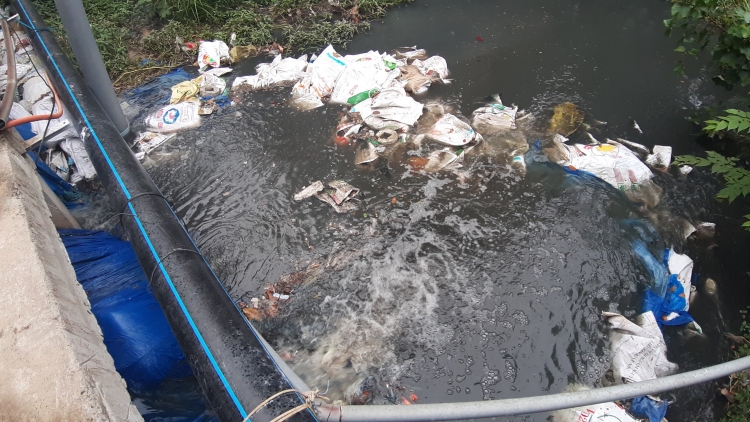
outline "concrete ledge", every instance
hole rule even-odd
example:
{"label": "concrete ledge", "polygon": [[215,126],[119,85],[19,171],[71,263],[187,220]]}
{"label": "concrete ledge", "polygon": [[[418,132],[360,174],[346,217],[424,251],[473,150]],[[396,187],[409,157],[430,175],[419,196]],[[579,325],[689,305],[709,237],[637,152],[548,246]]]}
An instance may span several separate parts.
{"label": "concrete ledge", "polygon": [[24,159],[22,141],[15,131],[0,132],[0,377],[0,421],[143,421],[142,417],[131,403],[124,381],[115,370],[113,361],[103,343],[101,331],[91,311],[86,295],[76,278],[64,247],[50,218],[50,211],[45,203],[39,180],[31,164]]}

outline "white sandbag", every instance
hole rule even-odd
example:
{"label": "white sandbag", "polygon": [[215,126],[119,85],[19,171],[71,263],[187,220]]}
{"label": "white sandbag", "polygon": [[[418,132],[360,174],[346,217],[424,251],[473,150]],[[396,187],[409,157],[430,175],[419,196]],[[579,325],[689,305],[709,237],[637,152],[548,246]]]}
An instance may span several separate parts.
{"label": "white sandbag", "polygon": [[678,279],[684,290],[686,303],[684,311],[688,311],[689,309],[690,296],[692,283],[692,273],[694,265],[693,260],[686,255],[678,254],[672,249],[669,250],[667,259],[668,263],[668,268],[670,275],[676,274]]}
{"label": "white sandbag", "polygon": [[486,136],[504,130],[516,129],[515,121],[518,108],[505,106],[499,101],[479,108],[472,113],[472,125],[477,131]]}
{"label": "white sandbag", "polygon": [[[72,125],[73,119],[70,113],[64,105],[63,107],[63,113],[60,118],[54,119],[49,123],[48,133],[58,127],[66,120],[69,122],[68,126],[63,130],[53,135],[46,138],[44,142],[47,147],[51,149],[57,145],[63,140],[67,138],[75,138],[79,136],[76,130]],[[32,115],[49,115],[58,111],[52,96],[50,96],[35,103],[32,107]],[[32,121],[32,130],[37,134],[43,134],[47,125],[47,120]],[[52,107],[55,107],[54,112]]]}
{"label": "white sandbag", "polygon": [[[31,113],[24,108],[21,104],[14,102],[9,113],[9,121],[31,116]],[[32,129],[33,131],[33,126]]]}
{"label": "white sandbag", "polygon": [[403,88],[390,88],[382,90],[375,98],[369,98],[352,107],[350,111],[355,113],[359,113],[365,124],[375,129],[389,129],[400,130],[414,125],[421,115],[423,106],[407,95]]}
{"label": "white sandbag", "polygon": [[201,41],[199,45],[198,54],[198,60],[199,70],[201,73],[210,67],[214,68],[218,68],[222,60],[232,61],[229,51],[229,47],[223,41],[217,40],[212,41]]}
{"label": "white sandbag", "polygon": [[468,145],[475,141],[482,141],[482,136],[475,131],[471,126],[451,114],[446,114],[436,122],[431,131],[426,134],[427,138],[431,139],[437,142],[445,145],[458,147]]}
{"label": "white sandbag", "polygon": [[57,174],[62,179],[67,182],[70,180],[70,173],[68,163],[68,158],[62,151],[54,150],[47,154],[46,165]]}
{"label": "white sandbag", "polygon": [[311,87],[321,99],[331,95],[335,86],[336,81],[346,66],[346,62],[343,57],[336,52],[330,44],[310,66],[309,71],[311,78]]}
{"label": "white sandbag", "polygon": [[560,155],[550,156],[550,160],[564,166],[589,173],[603,180],[623,192],[635,191],[653,177],[653,173],[638,157],[622,144],[610,144],[588,145],[577,144],[571,145],[563,144],[555,140],[555,149]]}
{"label": "white sandbag", "polygon": [[315,92],[311,88],[311,78],[309,74],[307,74],[295,84],[292,90],[292,98],[291,103],[298,108],[302,110],[309,110],[323,106],[324,104]]}
{"label": "white sandbag", "polygon": [[77,176],[72,174],[70,182],[75,183],[79,182],[78,177],[88,180],[92,179],[96,176],[96,172],[82,141],[78,137],[74,138],[67,138],[60,142],[59,146],[65,153],[73,159],[77,170]]}
{"label": "white sandbag", "polygon": [[[23,64],[16,62],[16,70],[17,80],[19,81],[25,77],[33,68],[31,64]],[[0,65],[0,89],[4,90],[7,83],[7,65]]]}
{"label": "white sandbag", "polygon": [[275,86],[280,86],[293,84],[306,76],[305,69],[308,67],[306,54],[297,59],[291,58],[283,58],[278,54],[271,63],[263,63],[256,66],[256,75],[237,77],[233,82],[232,89],[241,86],[248,86],[252,89],[260,89]]}
{"label": "white sandbag", "polygon": [[439,80],[442,82],[447,83],[446,79],[448,75],[448,69],[446,60],[440,56],[433,56],[423,61],[416,58],[412,64],[418,68],[422,74],[434,80]]}
{"label": "white sandbag", "polygon": [[638,315],[633,323],[622,315],[606,312],[601,313],[612,327],[610,342],[612,357],[612,366],[615,378],[619,382],[629,383],[643,381],[665,376],[675,373],[678,369],[677,365],[667,360],[666,353],[666,346],[660,329],[654,317],[651,311]]}
{"label": "white sandbag", "polygon": [[337,80],[331,95],[330,103],[335,104],[348,104],[347,101],[350,97],[363,92],[381,88],[388,78],[389,74],[378,54],[376,60],[362,60],[347,64]]}
{"label": "white sandbag", "polygon": [[32,106],[41,99],[47,96],[51,96],[53,94],[42,77],[36,76],[31,78],[23,84],[23,100],[28,106],[30,111],[30,107]]}
{"label": "white sandbag", "polygon": [[149,131],[162,133],[179,131],[180,130],[198,127],[201,123],[199,114],[200,104],[192,102],[184,102],[182,103],[165,106],[150,115],[146,117],[145,122]]}

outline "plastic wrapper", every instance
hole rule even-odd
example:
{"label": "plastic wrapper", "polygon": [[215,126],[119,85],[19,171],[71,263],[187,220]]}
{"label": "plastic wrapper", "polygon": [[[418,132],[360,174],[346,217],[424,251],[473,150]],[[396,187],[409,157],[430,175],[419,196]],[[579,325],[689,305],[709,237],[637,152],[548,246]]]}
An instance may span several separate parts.
{"label": "plastic wrapper", "polygon": [[200,104],[192,102],[185,102],[177,104],[171,105],[163,107],[146,117],[145,122],[149,131],[156,132],[173,132],[186,129],[198,127],[201,123],[199,114]]}
{"label": "plastic wrapper", "polygon": [[149,153],[163,144],[167,141],[173,138],[177,134],[173,133],[163,133],[147,132],[143,132],[138,135],[135,142],[139,147],[140,151],[144,154],[148,154]]}
{"label": "plastic wrapper", "polygon": [[215,40],[213,41],[201,41],[199,45],[198,54],[198,59],[199,71],[204,72],[208,67],[218,68],[222,60],[232,61],[227,44],[219,40]]}
{"label": "plastic wrapper", "polygon": [[253,90],[266,88],[274,86],[281,86],[293,84],[306,76],[305,71],[307,67],[307,56],[304,55],[296,59],[292,58],[283,58],[280,55],[275,57],[271,63],[263,63],[256,66],[256,75],[244,76],[238,77],[233,81],[232,88],[236,88],[240,86],[246,86]]}

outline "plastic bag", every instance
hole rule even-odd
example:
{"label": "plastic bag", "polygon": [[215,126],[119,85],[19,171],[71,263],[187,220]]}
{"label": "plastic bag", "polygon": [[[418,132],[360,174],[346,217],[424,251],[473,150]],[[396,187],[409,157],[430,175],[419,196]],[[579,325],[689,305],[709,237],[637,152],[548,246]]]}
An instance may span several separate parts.
{"label": "plastic bag", "polygon": [[199,86],[202,82],[203,77],[199,77],[192,80],[181,82],[171,87],[172,94],[169,103],[172,104],[177,104],[194,98],[199,92]]}
{"label": "plastic bag", "polygon": [[145,118],[145,122],[149,131],[156,132],[171,132],[198,127],[201,123],[199,114],[200,104],[193,102],[184,102],[178,104],[170,105],[163,107]]}
{"label": "plastic bag", "polygon": [[634,323],[623,316],[615,313],[604,312],[602,314],[613,328],[610,337],[610,344],[612,356],[612,366],[615,379],[624,383],[639,382],[669,375],[675,373],[678,369],[677,365],[667,360],[666,353],[666,346],[660,329],[652,312],[646,312],[637,316]]}
{"label": "plastic bag", "polygon": [[648,418],[649,422],[662,422],[666,415],[668,408],[668,404],[666,401],[653,399],[648,396],[640,396],[633,399],[630,409],[634,416]]}
{"label": "plastic bag", "polygon": [[476,132],[471,126],[451,114],[446,114],[436,122],[432,130],[425,134],[428,138],[445,145],[452,146],[464,146],[483,139],[481,135]]}
{"label": "plastic bag", "polygon": [[653,279],[653,283],[649,286],[659,297],[664,297],[667,291],[668,279],[669,275],[663,263],[654,257],[642,241],[636,239],[631,246],[633,250],[643,263]]}
{"label": "plastic bag", "polygon": [[201,41],[199,45],[198,56],[198,60],[199,70],[201,73],[206,70],[206,68],[211,67],[215,68],[219,67],[222,60],[232,61],[227,44],[219,40],[212,41]]}
{"label": "plastic bag", "polygon": [[221,95],[224,91],[226,87],[226,82],[221,78],[213,74],[206,72],[203,76],[200,82],[200,97],[211,96],[216,96]]}
{"label": "plastic bag", "polygon": [[305,70],[308,66],[307,61],[307,56],[304,55],[296,59],[292,58],[283,58],[278,54],[271,63],[262,63],[256,66],[256,75],[244,76],[235,78],[232,85],[232,89],[245,85],[254,90],[276,86],[280,86],[292,84],[305,77]]}

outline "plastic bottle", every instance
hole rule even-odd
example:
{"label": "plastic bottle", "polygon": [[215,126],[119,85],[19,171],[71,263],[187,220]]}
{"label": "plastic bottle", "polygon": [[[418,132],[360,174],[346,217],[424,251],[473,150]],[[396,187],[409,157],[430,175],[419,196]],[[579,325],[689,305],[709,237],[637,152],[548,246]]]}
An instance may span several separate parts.
{"label": "plastic bottle", "polygon": [[355,105],[367,99],[372,97],[378,93],[380,91],[377,89],[371,89],[373,90],[366,91],[356,94],[348,99],[347,102],[352,105]]}

